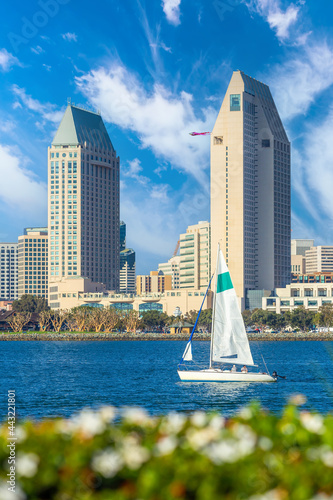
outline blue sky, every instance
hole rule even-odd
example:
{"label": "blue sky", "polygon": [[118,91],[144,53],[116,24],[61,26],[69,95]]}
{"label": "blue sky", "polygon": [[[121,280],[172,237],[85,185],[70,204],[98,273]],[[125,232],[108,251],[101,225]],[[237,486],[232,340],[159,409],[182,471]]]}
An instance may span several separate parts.
{"label": "blue sky", "polygon": [[2,27],[0,39],[0,241],[16,241],[24,227],[47,224],[47,151],[66,106],[67,98],[91,110],[100,110],[114,146],[121,159],[121,218],[127,223],[127,245],[137,251],[137,273],[147,273],[172,256],[180,233],[190,224],[209,219],[209,137],[190,137],[190,131],[208,131],[212,129],[233,71],[239,69],[269,85],[292,144],[292,238],[314,238],[317,244],[333,244],[333,39],[332,32],[333,6],[330,1],[300,0],[293,3],[280,0],[136,0],[89,2],[85,0],[44,0],[28,2],[13,0],[2,5]]}

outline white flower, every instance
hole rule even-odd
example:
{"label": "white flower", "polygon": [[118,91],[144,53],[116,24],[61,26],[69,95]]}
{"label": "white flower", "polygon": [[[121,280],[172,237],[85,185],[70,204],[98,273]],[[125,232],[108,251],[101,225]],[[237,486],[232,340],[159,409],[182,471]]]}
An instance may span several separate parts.
{"label": "white flower", "polygon": [[329,467],[333,468],[333,452],[328,446],[324,446],[321,448],[323,448],[320,455],[321,461],[328,467]]}
{"label": "white flower", "polygon": [[9,493],[8,489],[9,485],[5,482],[1,481],[0,484],[0,500],[24,500],[27,498],[25,494],[22,490],[20,486],[17,484],[15,486],[15,491]]}
{"label": "white flower", "polygon": [[19,452],[17,456],[16,463],[16,470],[18,475],[25,477],[34,477],[37,472],[38,468],[38,464],[40,460],[37,454],[31,453],[21,453]]}
{"label": "white flower", "polygon": [[129,423],[140,425],[150,424],[152,420],[151,418],[145,410],[141,408],[137,408],[133,407],[134,408],[124,408],[122,412],[124,420]]}
{"label": "white flower", "polygon": [[293,405],[299,406],[304,405],[307,401],[307,397],[302,394],[293,394],[289,399],[289,403]]}
{"label": "white flower", "polygon": [[217,431],[222,429],[225,425],[225,418],[217,415],[216,415],[214,416],[213,416],[209,423],[209,426]]}
{"label": "white flower", "polygon": [[167,433],[177,434],[178,433],[182,430],[185,424],[187,419],[184,415],[179,413],[171,412],[163,421],[161,426],[161,430]]}
{"label": "white flower", "polygon": [[120,452],[126,466],[134,470],[138,469],[141,465],[147,461],[150,457],[148,450],[140,445],[139,437],[135,434],[131,434],[123,439],[121,448]]}
{"label": "white flower", "polygon": [[219,434],[218,430],[217,430],[212,427],[207,426],[207,427],[199,430],[191,428],[187,431],[186,436],[191,447],[195,450],[199,450],[218,438]]}
{"label": "white flower", "polygon": [[115,407],[109,406],[104,406],[99,409],[99,413],[101,418],[103,421],[103,422],[108,423],[112,422],[115,418],[117,414],[117,411]]}
{"label": "white flower", "polygon": [[124,463],[122,458],[119,453],[110,448],[104,450],[95,454],[92,460],[92,467],[95,471],[100,473],[102,475],[107,478],[114,477],[121,468],[123,467]]}
{"label": "white flower", "polygon": [[300,418],[301,422],[304,428],[311,432],[318,434],[322,434],[324,431],[324,421],[322,416],[320,415],[313,415],[309,413],[301,413]]}
{"label": "white flower", "polygon": [[239,413],[239,416],[245,420],[248,420],[252,418],[253,417],[253,413],[252,409],[248,407],[245,407],[241,409]]}
{"label": "white flower", "polygon": [[281,492],[278,492],[280,491],[275,489],[266,492],[262,494],[252,496],[247,500],[280,500],[285,497],[283,496],[281,496]]}
{"label": "white flower", "polygon": [[201,411],[197,411],[191,416],[190,420],[191,424],[197,427],[202,427],[206,425],[207,421],[207,416],[205,412]]}
{"label": "white flower", "polygon": [[27,433],[23,426],[19,425],[18,425],[15,430],[15,437],[17,438],[16,442],[19,443],[20,443],[24,442],[27,437]]}
{"label": "white flower", "polygon": [[156,443],[156,444],[154,448],[154,454],[158,456],[162,456],[170,454],[174,451],[177,446],[178,442],[178,440],[173,436],[166,436],[162,438]]}
{"label": "white flower", "polygon": [[261,449],[265,451],[266,451],[270,450],[273,446],[273,442],[267,437],[263,436],[259,438],[258,444]]}
{"label": "white flower", "polygon": [[89,410],[83,410],[80,414],[72,419],[73,425],[72,430],[76,431],[80,431],[86,438],[89,438],[102,433],[106,427],[105,423],[98,412],[94,412]]}

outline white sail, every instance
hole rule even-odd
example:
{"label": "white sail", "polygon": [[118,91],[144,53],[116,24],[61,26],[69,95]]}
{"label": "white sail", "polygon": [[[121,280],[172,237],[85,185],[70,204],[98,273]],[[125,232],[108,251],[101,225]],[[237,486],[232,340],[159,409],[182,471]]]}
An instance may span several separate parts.
{"label": "white sail", "polygon": [[219,250],[218,254],[216,274],[216,291],[214,317],[213,325],[214,327],[212,343],[212,352],[211,357],[212,361],[227,362],[234,364],[254,365],[242,316],[239,308],[236,294],[231,280],[230,275],[221,250]]}
{"label": "white sail", "polygon": [[192,356],[192,350],[191,346],[192,342],[190,341],[189,341],[186,346],[183,355],[183,360],[186,361],[191,361],[193,359]]}

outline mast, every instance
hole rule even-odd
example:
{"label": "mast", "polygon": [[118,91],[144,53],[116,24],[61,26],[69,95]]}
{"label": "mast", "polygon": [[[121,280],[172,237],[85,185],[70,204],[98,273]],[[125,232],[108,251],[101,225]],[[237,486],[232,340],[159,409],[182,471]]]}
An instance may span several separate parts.
{"label": "mast", "polygon": [[210,356],[210,361],[209,368],[213,367],[212,366],[213,346],[214,331],[215,323],[215,315],[216,299],[217,281],[218,277],[217,273],[219,260],[220,248],[219,242],[218,244],[217,257],[216,261],[215,280],[214,300],[213,301],[212,320],[211,331],[211,335]]}

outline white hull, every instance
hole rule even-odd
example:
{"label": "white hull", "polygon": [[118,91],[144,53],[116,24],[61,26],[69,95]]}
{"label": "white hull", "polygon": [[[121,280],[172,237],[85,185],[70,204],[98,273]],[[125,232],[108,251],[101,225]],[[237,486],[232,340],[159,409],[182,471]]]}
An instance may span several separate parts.
{"label": "white hull", "polygon": [[241,373],[243,372],[233,372],[225,370],[224,371],[217,369],[207,369],[203,370],[178,370],[178,375],[182,381],[203,382],[275,382],[277,379],[265,373],[255,372]]}

